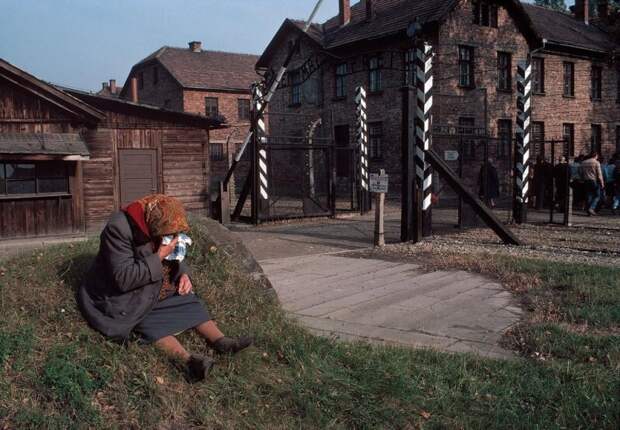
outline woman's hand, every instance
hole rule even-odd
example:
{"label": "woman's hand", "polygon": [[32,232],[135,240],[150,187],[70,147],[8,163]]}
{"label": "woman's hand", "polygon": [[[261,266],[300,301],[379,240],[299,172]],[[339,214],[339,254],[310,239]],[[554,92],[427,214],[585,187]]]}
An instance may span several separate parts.
{"label": "woman's hand", "polygon": [[162,261],[168,256],[173,253],[174,250],[178,242],[178,238],[179,237],[175,236],[171,243],[167,245],[160,244],[159,248],[157,252],[158,255],[161,261]]}
{"label": "woman's hand", "polygon": [[192,292],[193,288],[191,281],[188,275],[187,274],[183,274],[179,280],[179,284],[178,293],[183,296],[190,294]]}

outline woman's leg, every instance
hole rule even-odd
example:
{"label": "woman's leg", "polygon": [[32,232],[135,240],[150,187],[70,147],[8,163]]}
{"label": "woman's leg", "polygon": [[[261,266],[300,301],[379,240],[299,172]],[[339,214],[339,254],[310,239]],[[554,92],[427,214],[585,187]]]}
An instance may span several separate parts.
{"label": "woman's leg", "polygon": [[189,353],[180,343],[174,336],[167,336],[155,342],[155,346],[163,351],[168,355],[173,357],[178,358],[184,362],[188,362],[191,356]]}
{"label": "woman's leg", "polygon": [[226,336],[219,329],[214,321],[212,320],[201,324],[195,328],[198,332],[201,335],[205,338],[210,342],[214,342]]}
{"label": "woman's leg", "polygon": [[217,326],[215,322],[211,320],[200,325],[195,328],[201,336],[202,336],[207,340],[211,347],[215,349],[219,353],[236,353],[246,348],[252,344],[252,339],[248,337],[241,337],[231,338],[224,335]]}

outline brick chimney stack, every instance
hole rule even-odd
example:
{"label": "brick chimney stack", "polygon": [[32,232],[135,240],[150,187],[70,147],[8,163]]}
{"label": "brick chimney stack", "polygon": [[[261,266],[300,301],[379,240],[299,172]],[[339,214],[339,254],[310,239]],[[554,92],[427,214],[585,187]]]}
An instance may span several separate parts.
{"label": "brick chimney stack", "polygon": [[109,82],[109,86],[111,94],[116,94],[117,90],[116,81],[115,79],[110,79]]}
{"label": "brick chimney stack", "polygon": [[365,0],[366,6],[366,20],[370,21],[372,19],[373,15],[373,0]]}
{"label": "brick chimney stack", "polygon": [[339,0],[339,21],[341,26],[349,23],[351,19],[351,13],[350,0]]}
{"label": "brick chimney stack", "polygon": [[190,51],[197,53],[202,52],[202,47],[201,49],[202,43],[203,42],[197,41],[192,41],[188,43]]}
{"label": "brick chimney stack", "polygon": [[130,83],[130,92],[131,102],[136,103],[138,103],[138,81],[136,77],[132,77]]}
{"label": "brick chimney stack", "polygon": [[103,82],[102,85],[102,90],[106,90],[108,88],[108,84],[107,82]]}
{"label": "brick chimney stack", "polygon": [[580,21],[584,22],[587,26],[589,23],[589,0],[575,0],[575,18]]}

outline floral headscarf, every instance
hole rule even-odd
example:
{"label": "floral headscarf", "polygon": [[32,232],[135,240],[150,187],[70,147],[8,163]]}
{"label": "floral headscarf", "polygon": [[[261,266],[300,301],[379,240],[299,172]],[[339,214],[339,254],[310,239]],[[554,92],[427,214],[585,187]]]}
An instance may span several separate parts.
{"label": "floral headscarf", "polygon": [[129,215],[145,235],[150,238],[156,237],[160,237],[188,231],[189,227],[185,210],[181,202],[175,198],[160,194],[147,196],[128,205],[123,211]]}

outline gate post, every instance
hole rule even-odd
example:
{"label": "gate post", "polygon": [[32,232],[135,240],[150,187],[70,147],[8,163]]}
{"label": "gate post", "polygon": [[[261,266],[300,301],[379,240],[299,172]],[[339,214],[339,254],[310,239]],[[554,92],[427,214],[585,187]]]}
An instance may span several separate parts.
{"label": "gate post", "polygon": [[432,235],[432,209],[431,205],[432,195],[432,169],[430,164],[426,160],[426,151],[431,150],[431,136],[432,118],[431,111],[433,103],[433,73],[432,68],[433,50],[431,45],[427,43],[423,43],[416,48],[416,81],[417,93],[416,126],[416,169],[422,195],[420,201],[422,208],[422,228],[424,237]]}
{"label": "gate post", "polygon": [[358,158],[360,181],[359,198],[360,210],[361,214],[367,213],[370,209],[369,174],[369,165],[368,160],[369,156],[368,145],[367,106],[366,91],[362,85],[356,88],[355,104],[356,102],[356,134],[357,148],[359,152],[359,160]]}
{"label": "gate post", "polygon": [[252,160],[253,164],[252,172],[254,177],[252,192],[252,216],[254,225],[260,223],[260,215],[264,210],[268,210],[269,198],[268,185],[268,168],[267,151],[262,147],[266,140],[266,127],[263,111],[263,94],[260,85],[254,85],[252,93],[252,110],[253,140],[254,148]]}
{"label": "gate post", "polygon": [[513,207],[513,216],[516,223],[521,224],[527,222],[527,210],[529,190],[529,180],[530,170],[529,166],[531,133],[530,129],[531,123],[531,65],[529,61],[523,61],[518,64],[517,71],[517,89],[518,93],[517,106],[517,122],[515,168],[515,183]]}
{"label": "gate post", "polygon": [[421,209],[417,202],[418,189],[417,184],[415,158],[416,149],[415,138],[415,123],[416,99],[413,86],[408,85],[402,88],[402,116],[401,159],[402,163],[401,208],[401,242],[409,242],[418,243],[421,238]]}

